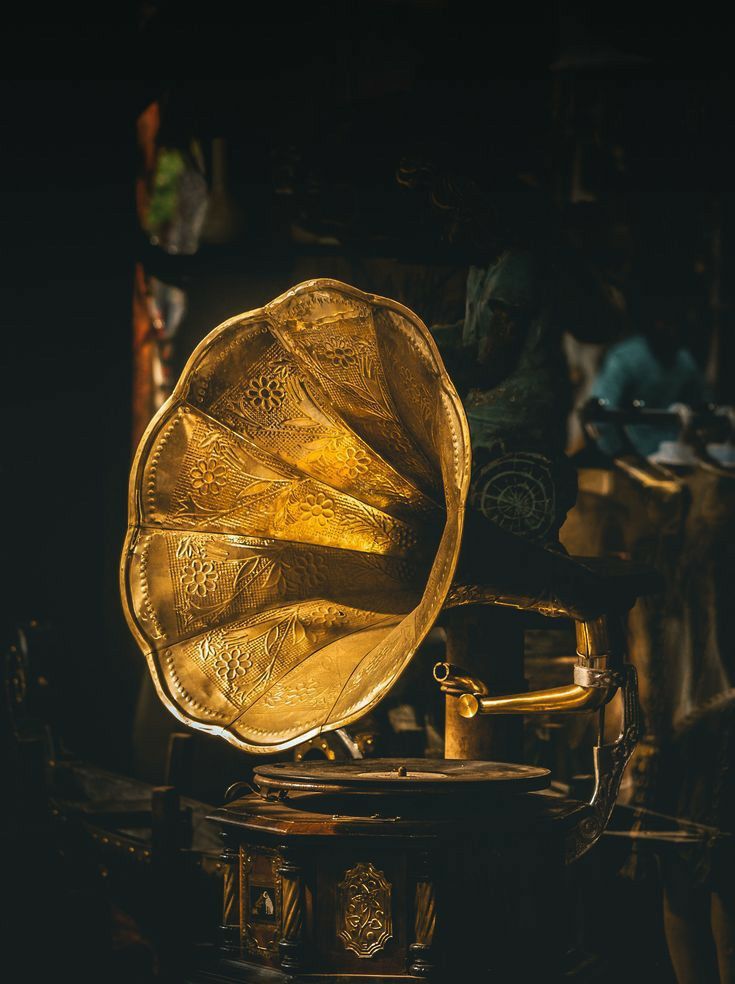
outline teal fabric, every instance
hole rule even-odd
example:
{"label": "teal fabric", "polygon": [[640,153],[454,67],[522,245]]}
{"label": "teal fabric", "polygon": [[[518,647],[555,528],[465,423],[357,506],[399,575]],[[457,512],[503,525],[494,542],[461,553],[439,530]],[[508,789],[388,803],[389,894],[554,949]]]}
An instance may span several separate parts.
{"label": "teal fabric", "polygon": [[[592,389],[592,396],[604,400],[613,408],[629,407],[634,400],[640,400],[649,408],[664,409],[674,403],[697,404],[705,400],[707,396],[704,378],[691,354],[685,349],[680,349],[669,367],[663,364],[656,358],[643,335],[634,335],[610,349]],[[678,427],[654,427],[643,425],[627,427],[628,436],[638,452],[646,456],[655,452],[662,441],[673,441],[677,439]],[[623,445],[613,428],[600,425],[598,445],[607,453],[613,455],[623,451]]]}

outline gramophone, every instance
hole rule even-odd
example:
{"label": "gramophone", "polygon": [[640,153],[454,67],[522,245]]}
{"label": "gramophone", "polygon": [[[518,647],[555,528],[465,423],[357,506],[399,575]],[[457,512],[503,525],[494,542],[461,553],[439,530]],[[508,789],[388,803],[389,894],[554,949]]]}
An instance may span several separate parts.
{"label": "gramophone", "polygon": [[639,729],[635,671],[624,662],[623,618],[637,596],[656,587],[652,574],[628,565],[573,559],[516,536],[467,506],[472,456],[466,415],[430,333],[418,317],[402,305],[331,280],[302,283],[259,310],[232,318],[211,332],[194,351],[173,393],[143,435],[131,473],[128,532],[121,567],[121,591],[129,625],[144,653],[160,699],[178,720],[256,755],[280,754],[315,736],[356,723],[386,696],[443,610],[490,604],[575,620],[578,659],[569,685],[540,691],[494,695],[491,681],[445,661],[433,670],[455,718],[603,710],[619,689],[623,694],[622,730],[617,741],[594,748],[595,787],[590,804],[545,796],[549,771],[528,765],[456,759],[265,762],[255,768],[252,792],[241,784],[214,815],[224,837],[223,948],[216,980],[407,980],[547,968],[549,976],[560,928],[538,900],[552,897],[565,865],[589,851],[606,826]]}

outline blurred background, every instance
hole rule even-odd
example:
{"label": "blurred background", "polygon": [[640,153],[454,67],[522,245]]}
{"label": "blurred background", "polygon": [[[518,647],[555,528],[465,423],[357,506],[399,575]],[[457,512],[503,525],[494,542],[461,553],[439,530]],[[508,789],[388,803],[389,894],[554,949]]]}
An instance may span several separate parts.
{"label": "blurred background", "polygon": [[[734,93],[727,34],[707,10],[649,17],[618,5],[580,14],[563,2],[502,12],[450,0],[399,0],[247,9],[243,22],[216,1],[194,17],[178,3],[146,3],[55,12],[7,33],[7,42],[39,35],[38,60],[62,49],[67,65],[91,48],[95,58],[119,45],[151,76],[211,68],[235,70],[243,79],[17,80],[3,83],[1,322],[8,355],[1,393],[6,444],[1,463],[5,522],[2,624],[5,694],[2,742],[8,757],[7,845],[50,843],[49,802],[85,831],[143,858],[153,836],[133,815],[154,786],[177,786],[201,835],[199,868],[215,879],[215,848],[200,819],[250,767],[242,754],[203,735],[171,740],[181,729],[159,705],[121,612],[117,580],[132,452],[152,415],[167,397],[195,345],[223,319],[264,304],[301,280],[326,276],[401,301],[432,328],[467,407],[479,461],[527,444],[496,435],[488,396],[515,374],[537,325],[555,418],[528,439],[575,465],[578,504],[562,521],[561,541],[571,553],[623,555],[655,564],[667,579],[666,597],[635,609],[631,647],[641,675],[648,734],[625,795],[628,805],[592,879],[612,910],[635,914],[635,927],[615,924],[638,953],[631,980],[735,980],[721,956],[735,940],[727,879],[733,818],[732,741],[733,426],[735,397],[735,195],[732,190]],[[50,932],[65,960],[76,960],[78,926],[96,944],[79,972],[146,981],[169,971],[150,914],[139,915],[135,876],[122,876],[125,893],[99,889],[116,867],[78,834],[65,848],[75,874],[74,905]],[[353,737],[367,754],[439,754],[443,711],[435,692],[420,683],[444,642],[438,632],[398,693]],[[527,738],[527,759],[549,763],[568,790],[587,768],[581,736],[550,720]],[[580,980],[617,980],[624,962],[598,928],[579,922]],[[571,643],[534,627],[526,633],[527,675],[534,685],[553,683]],[[667,418],[615,421],[589,409],[669,409]],[[49,799],[48,760],[75,765]],[[67,874],[56,870],[49,895],[64,910],[69,899]],[[347,754],[338,739],[329,749],[302,749],[301,754]],[[105,801],[94,822],[83,811]]]}

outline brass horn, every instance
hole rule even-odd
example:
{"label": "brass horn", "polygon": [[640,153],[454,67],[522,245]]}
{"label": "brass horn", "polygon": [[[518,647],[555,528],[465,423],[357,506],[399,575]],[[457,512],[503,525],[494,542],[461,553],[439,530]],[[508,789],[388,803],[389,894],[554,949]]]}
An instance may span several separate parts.
{"label": "brass horn", "polygon": [[499,604],[577,620],[580,657],[573,685],[514,697],[491,697],[485,684],[446,667],[437,671],[444,689],[462,701],[465,714],[592,708],[608,700],[623,678],[622,651],[611,625],[653,581],[647,573],[574,560],[503,531],[467,507],[471,456],[468,426],[462,405],[426,325],[406,307],[331,280],[312,280],[294,288],[262,308],[231,319],[212,331],[194,351],[173,393],[148,426],[135,456],[130,480],[129,525],[121,565],[121,589],[128,622],[146,658],[160,698],[178,719],[253,753],[276,752],[359,719],[387,694],[444,608],[465,604]]}

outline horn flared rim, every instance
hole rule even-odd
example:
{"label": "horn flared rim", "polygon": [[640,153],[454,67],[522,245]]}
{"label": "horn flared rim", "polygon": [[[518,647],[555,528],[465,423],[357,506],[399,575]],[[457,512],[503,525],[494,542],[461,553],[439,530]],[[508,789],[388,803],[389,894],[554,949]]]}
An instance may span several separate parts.
{"label": "horn flared rim", "polygon": [[[126,621],[145,656],[158,696],[170,712],[183,724],[223,738],[242,750],[262,754],[282,751],[325,731],[347,726],[369,712],[394,685],[438,616],[453,580],[459,554],[470,473],[470,448],[469,431],[461,401],[448,375],[430,332],[414,313],[396,301],[369,294],[335,280],[319,278],[301,283],[262,307],[230,318],[211,331],[195,348],[171,394],[151,420],[142,437],[132,463],[128,501],[128,526],[120,568],[120,587]],[[330,291],[404,320],[414,332],[430,365],[435,391],[437,417],[444,414],[444,422],[453,431],[440,443],[453,446],[436,449],[442,453],[443,472],[445,522],[441,539],[419,603],[389,629],[384,639],[359,660],[358,666],[381,645],[385,650],[385,660],[374,657],[374,671],[367,674],[351,703],[344,702],[343,713],[336,712],[338,698],[326,720],[284,739],[259,743],[232,730],[243,715],[225,723],[209,723],[192,713],[173,692],[160,660],[165,647],[155,648],[142,629],[133,599],[132,567],[136,545],[148,528],[143,521],[144,472],[157,436],[176,411],[187,405],[190,385],[196,370],[225,336],[242,326],[276,322],[280,313],[297,300]],[[385,648],[385,640],[392,639],[391,646]]]}

